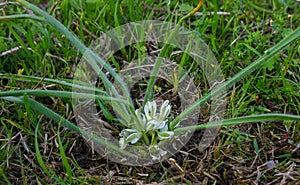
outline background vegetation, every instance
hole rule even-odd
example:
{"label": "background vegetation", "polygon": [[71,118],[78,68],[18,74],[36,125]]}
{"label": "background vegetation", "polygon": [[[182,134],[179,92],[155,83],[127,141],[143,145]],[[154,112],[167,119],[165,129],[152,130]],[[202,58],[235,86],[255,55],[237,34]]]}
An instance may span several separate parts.
{"label": "background vegetation", "polygon": [[[196,141],[200,139],[201,131],[197,131],[189,143],[177,154],[167,161],[143,168],[126,166],[113,163],[94,153],[81,137],[70,130],[59,126],[54,122],[32,111],[27,107],[0,100],[0,184],[7,184],[119,184],[137,184],[174,183],[193,184],[197,183],[210,184],[297,184],[300,178],[300,145],[299,122],[270,122],[229,127],[223,127],[210,147],[204,151],[199,151]],[[198,34],[210,47],[221,65],[225,78],[229,78],[251,63],[269,48],[278,42],[293,30],[300,26],[300,2],[292,0],[246,1],[224,1],[213,0],[205,1],[199,12],[183,24]],[[24,19],[11,22],[0,22],[0,73],[26,75],[71,81],[75,68],[81,57],[80,53],[73,47],[65,37],[55,30],[36,21]],[[52,1],[34,0],[32,2],[48,12],[64,24],[88,46],[95,39],[105,31],[128,22],[151,19],[176,22],[183,15],[191,10],[197,3],[196,1],[114,0],[110,1],[98,0],[70,0]],[[266,64],[230,89],[228,108],[226,114],[226,118],[252,114],[281,112],[299,115],[300,105],[300,45],[298,40],[288,47]],[[0,91],[16,89],[62,89],[66,87],[38,80],[34,81],[21,82],[16,78],[0,78]],[[37,97],[34,98],[71,121],[75,122],[70,101],[62,98]],[[0,3],[0,16],[25,13],[29,10],[5,1]],[[203,108],[203,122],[207,121]],[[120,60],[127,57],[119,55]],[[131,58],[138,57],[138,53]],[[198,79],[202,78],[199,72]]]}

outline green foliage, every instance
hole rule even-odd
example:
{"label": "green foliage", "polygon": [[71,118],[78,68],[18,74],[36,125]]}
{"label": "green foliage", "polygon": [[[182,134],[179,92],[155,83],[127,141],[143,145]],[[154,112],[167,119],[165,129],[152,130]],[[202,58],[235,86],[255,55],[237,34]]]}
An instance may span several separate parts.
{"label": "green foliage", "polygon": [[[21,19],[17,18],[4,22],[0,22],[0,54],[14,48],[19,48],[15,51],[0,56],[0,89],[3,96],[23,96],[23,98],[11,98],[0,100],[0,118],[1,138],[0,147],[2,151],[0,155],[0,183],[9,184],[18,172],[21,176],[23,183],[33,182],[45,184],[52,183],[66,184],[66,181],[80,184],[103,183],[99,177],[90,175],[88,170],[82,169],[75,158],[70,158],[74,153],[69,153],[71,136],[57,135],[59,129],[50,119],[60,122],[62,114],[69,119],[72,117],[69,105],[68,91],[74,86],[69,80],[72,76],[72,69],[79,61],[81,55],[77,48],[60,31],[35,20]],[[285,43],[281,43],[281,48],[265,51],[289,36],[299,26],[300,12],[299,3],[293,0],[265,2],[221,1],[205,1],[202,9],[203,16],[196,15],[189,18],[183,25],[193,30],[212,48],[221,65],[226,78],[230,78],[255,61],[264,59],[264,64],[250,75],[235,83],[229,96],[229,102],[227,114],[228,120],[215,125],[229,125],[222,129],[220,143],[229,148],[224,154],[232,152],[229,156],[242,157],[252,162],[255,157],[255,153],[260,153],[272,143],[263,140],[261,135],[248,134],[246,130],[228,126],[253,121],[263,121],[262,127],[276,136],[277,129],[282,122],[269,122],[273,120],[284,120],[284,134],[280,133],[280,138],[288,137],[287,141],[295,147],[299,142],[299,125],[300,121],[290,121],[291,117],[280,115],[274,113],[286,113],[299,115],[300,106],[299,85],[300,80],[299,76],[300,72],[299,62],[300,50],[298,36]],[[87,46],[104,31],[131,21],[135,21],[147,19],[162,19],[168,21],[178,22],[180,15],[191,10],[195,5],[194,1],[181,2],[175,1],[132,1],[72,0],[53,1],[31,0],[37,4],[61,22]],[[52,157],[62,161],[62,171],[57,163],[48,161],[50,154],[44,152],[44,145],[53,146],[52,141],[46,139],[44,135],[53,136],[58,139],[58,148],[53,147]],[[292,155],[290,150],[275,154],[275,158],[280,161],[278,168],[288,168]],[[182,66],[190,66],[188,71],[197,74],[196,79],[202,80],[201,72],[194,70],[192,59],[185,55],[175,60]],[[145,42],[134,46],[138,53],[131,57],[129,53],[132,48],[127,48],[122,51],[125,59],[139,58],[145,55]],[[27,13],[20,7],[10,5],[3,8],[4,12],[1,16]],[[103,115],[109,120],[114,120],[114,116],[106,109],[107,103],[98,99],[98,105],[103,111]],[[158,181],[162,180],[154,173],[149,173],[149,177],[145,179]],[[118,70],[122,67],[114,57],[111,61]],[[75,126],[64,120],[63,125],[76,130]],[[249,151],[254,155],[246,155],[245,143],[249,143]],[[29,140],[19,142],[20,133]],[[260,117],[245,116],[272,113]],[[272,174],[263,180],[278,178]],[[28,147],[32,153],[26,153],[23,145]],[[20,164],[20,168],[15,167],[11,170],[13,163]],[[218,12],[226,12],[230,15],[217,15]],[[96,92],[104,95],[103,87]],[[146,172],[135,169],[140,175]],[[168,174],[164,174],[165,179],[170,180]],[[48,93],[46,98],[40,96],[44,93]],[[200,125],[196,129],[206,128]],[[14,168],[22,170],[13,172]],[[239,119],[235,119],[239,116],[246,117]],[[43,114],[48,115],[46,120]],[[23,106],[15,104],[20,102]],[[28,155],[32,161],[27,160]],[[268,55],[273,57],[263,58]],[[237,151],[233,146],[237,145]],[[16,91],[22,89],[26,91]],[[39,91],[34,89],[44,89]],[[220,162],[220,166],[225,162]]]}

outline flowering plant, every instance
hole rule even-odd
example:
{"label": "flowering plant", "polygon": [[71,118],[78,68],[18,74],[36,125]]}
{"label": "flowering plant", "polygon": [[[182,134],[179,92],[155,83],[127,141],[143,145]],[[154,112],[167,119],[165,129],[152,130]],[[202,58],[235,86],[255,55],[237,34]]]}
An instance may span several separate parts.
{"label": "flowering plant", "polygon": [[[85,83],[71,84],[65,81],[29,76],[24,76],[5,74],[0,74],[0,78],[15,79],[26,81],[42,81],[79,89],[83,91],[75,92],[56,90],[44,90],[34,89],[7,91],[0,92],[0,98],[9,101],[24,104],[28,112],[32,109],[52,119],[94,141],[102,145],[127,157],[138,158],[134,153],[124,150],[128,144],[141,145],[146,145],[153,159],[159,159],[168,152],[159,148],[159,142],[168,140],[181,131],[185,131],[215,127],[234,125],[244,123],[277,120],[295,120],[300,121],[300,115],[278,114],[270,114],[252,115],[211,122],[207,124],[188,126],[178,128],[178,124],[185,118],[191,114],[201,105],[209,101],[211,97],[219,96],[220,92],[234,84],[248,75],[254,70],[271,59],[278,53],[292,43],[300,38],[300,27],[292,32],[277,44],[265,51],[265,53],[255,61],[225,82],[220,85],[216,85],[214,89],[189,106],[173,119],[169,116],[171,112],[171,106],[168,100],[164,101],[160,108],[160,112],[157,112],[157,105],[153,98],[154,83],[163,62],[163,58],[167,55],[171,41],[180,30],[182,23],[199,9],[203,0],[200,0],[197,7],[189,13],[180,19],[176,26],[167,38],[153,67],[145,95],[143,106],[135,111],[130,94],[123,80],[110,65],[95,53],[88,48],[80,41],[63,25],[54,18],[42,10],[24,0],[16,0],[23,6],[33,11],[37,15],[28,14],[5,16],[0,16],[0,22],[7,22],[22,18],[33,19],[48,24],[57,30],[69,40],[73,43],[76,48],[83,54],[86,61],[100,77],[106,90],[102,90],[82,85]],[[119,135],[119,146],[107,141],[106,138],[98,137],[75,125],[42,104],[27,96],[48,96],[64,98],[93,99],[97,100],[106,117],[111,121],[117,120],[124,128]],[[106,110],[105,103],[111,105],[118,102],[120,106],[113,106],[122,119],[121,121],[117,119]],[[119,84],[122,91],[121,96],[114,86],[105,74],[104,70],[108,72]],[[126,99],[122,99],[122,95],[124,95]],[[174,75],[174,81],[176,81],[175,74]],[[22,97],[13,97],[15,96],[24,96]]]}
{"label": "flowering plant", "polygon": [[122,130],[119,136],[120,136],[119,143],[121,148],[123,149],[129,144],[127,143],[135,144],[139,143],[149,145],[156,145],[160,141],[170,139],[175,133],[169,129],[170,121],[169,117],[171,110],[171,106],[168,100],[165,100],[161,106],[159,112],[157,112],[157,105],[156,101],[149,101],[145,104],[144,109],[140,108],[135,111],[135,118],[129,126],[129,128]]}

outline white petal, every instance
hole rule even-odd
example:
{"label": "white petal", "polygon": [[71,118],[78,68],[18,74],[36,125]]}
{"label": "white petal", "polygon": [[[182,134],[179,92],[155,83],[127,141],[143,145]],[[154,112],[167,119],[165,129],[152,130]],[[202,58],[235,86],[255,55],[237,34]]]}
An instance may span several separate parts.
{"label": "white petal", "polygon": [[152,104],[151,107],[150,112],[151,110],[151,116],[154,117],[156,113],[157,105],[155,101],[152,101],[151,104]]}
{"label": "white petal", "polygon": [[148,148],[149,149],[149,153],[152,158],[153,162],[154,161],[160,160],[160,154],[159,149],[157,145],[153,145]]}
{"label": "white petal", "polygon": [[152,120],[147,123],[146,131],[152,131],[160,129],[164,127],[165,126],[165,122],[164,121]]}
{"label": "white petal", "polygon": [[160,156],[163,156],[167,154],[167,152],[161,149],[159,149],[159,152]]}
{"label": "white petal", "polygon": [[152,131],[156,129],[156,121],[154,120],[147,122],[146,129],[146,131]]}
{"label": "white petal", "polygon": [[135,112],[136,116],[140,115],[140,109],[136,109]]}
{"label": "white petal", "polygon": [[169,138],[173,137],[174,133],[173,131],[165,131],[163,132],[158,132],[157,135],[158,133],[158,137],[160,140],[171,139]]}
{"label": "white petal", "polygon": [[161,129],[165,127],[166,123],[166,121],[156,121],[158,122],[156,126],[156,129]]}
{"label": "white petal", "polygon": [[141,113],[141,109],[137,109],[136,111],[135,109],[136,119],[134,121],[134,125],[132,125],[136,130],[140,131],[144,131],[146,127],[146,120],[145,115]]}
{"label": "white petal", "polygon": [[169,124],[164,124],[166,125],[159,130],[162,131],[168,131],[169,130],[168,125]]}
{"label": "white petal", "polygon": [[144,111],[145,115],[148,121],[154,118],[156,114],[156,112],[157,106],[155,101],[149,101],[145,104]]}
{"label": "white petal", "polygon": [[126,142],[130,142],[131,144],[135,144],[140,138],[142,134],[139,132],[135,133],[133,133],[129,135],[126,139]]}
{"label": "white petal", "polygon": [[141,121],[143,126],[146,126],[147,121],[144,114],[142,114],[141,117]]}
{"label": "white petal", "polygon": [[123,136],[121,139],[120,137],[119,144],[121,149],[124,149],[127,145],[127,144],[124,139]]}
{"label": "white petal", "polygon": [[144,107],[144,113],[146,117],[147,121],[148,120],[150,119],[149,110],[149,102],[147,102]]}
{"label": "white petal", "polygon": [[160,158],[167,154],[168,153],[157,146],[159,145],[152,145],[148,148],[149,152],[150,156],[151,156],[153,161],[156,161],[162,159]]}
{"label": "white petal", "polygon": [[126,137],[131,134],[134,133],[139,132],[137,130],[133,129],[124,129],[124,131],[123,129],[119,135],[120,136]]}
{"label": "white petal", "polygon": [[169,101],[167,99],[162,105],[160,109],[160,112],[159,119],[164,120],[167,118],[171,111],[171,105],[169,105]]}

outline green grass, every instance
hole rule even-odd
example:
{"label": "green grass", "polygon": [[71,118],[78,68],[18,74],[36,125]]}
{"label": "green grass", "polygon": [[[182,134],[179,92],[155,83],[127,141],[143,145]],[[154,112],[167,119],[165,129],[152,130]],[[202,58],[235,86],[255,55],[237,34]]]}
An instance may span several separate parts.
{"label": "green grass", "polygon": [[[134,183],[167,182],[171,183],[178,182],[189,184],[207,181],[211,184],[216,182],[220,184],[252,184],[256,182],[265,183],[296,183],[293,179],[299,179],[300,168],[292,165],[299,164],[299,149],[295,150],[300,141],[300,123],[293,121],[268,121],[262,123],[223,127],[212,145],[204,151],[199,152],[195,143],[201,132],[197,131],[193,138],[182,151],[172,157],[175,161],[170,160],[152,166],[140,168],[121,165],[110,162],[93,152],[83,139],[72,131],[37,113],[29,104],[29,96],[74,123],[71,101],[65,97],[33,96],[29,94],[23,96],[24,106],[0,99],[0,184],[36,183],[47,184],[104,184],[121,182]],[[260,57],[269,48],[276,44],[299,26],[300,12],[300,3],[293,0],[282,1],[278,0],[253,2],[205,0],[200,12],[204,14],[193,16],[183,24],[198,34],[210,47],[221,65],[225,78],[230,78]],[[32,20],[23,19],[4,23],[0,22],[0,56],[0,73],[6,74],[0,78],[0,91],[7,91],[16,89],[71,90],[71,85],[61,84],[53,79],[72,82],[74,68],[82,56],[58,31]],[[286,48],[263,66],[250,75],[235,84],[229,91],[226,118],[263,113],[287,113],[299,115],[300,105],[300,44],[298,40]],[[154,19],[176,22],[182,17],[182,11],[188,11],[197,4],[192,1],[153,1],[108,1],[99,0],[83,2],[63,0],[59,2],[53,0],[49,2],[34,0],[35,4],[47,10],[75,34],[87,46],[105,31],[131,21]],[[145,52],[143,48],[143,42],[134,48],[127,48],[119,53],[116,60],[111,61],[113,66],[122,65],[117,63],[120,59],[129,61],[141,57]],[[190,71],[197,75],[195,80],[203,87],[203,92],[207,91],[205,84],[200,83],[203,78],[200,72],[192,67],[193,60],[178,55],[177,61],[192,65]],[[0,16],[27,13],[23,8],[12,5],[1,6]],[[24,80],[25,77],[7,74],[26,75],[40,77]],[[292,178],[285,177],[280,174],[288,172]],[[226,12],[230,15],[217,15],[217,12]],[[277,164],[275,168],[268,168],[273,163]],[[6,52],[20,46],[16,51]],[[180,169],[184,169],[184,174]]]}

